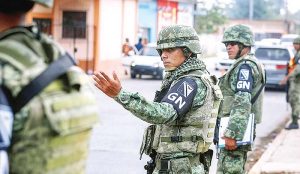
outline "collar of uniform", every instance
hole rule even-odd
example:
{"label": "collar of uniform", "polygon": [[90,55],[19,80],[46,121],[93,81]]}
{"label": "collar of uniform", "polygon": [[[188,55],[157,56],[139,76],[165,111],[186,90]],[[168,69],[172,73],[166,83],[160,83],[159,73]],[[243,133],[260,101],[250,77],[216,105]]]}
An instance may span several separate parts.
{"label": "collar of uniform", "polygon": [[172,82],[181,76],[191,71],[198,70],[205,70],[206,68],[204,62],[195,57],[190,57],[181,65],[173,71],[172,71],[168,73],[163,81],[162,85],[161,90],[165,88],[168,88]]}

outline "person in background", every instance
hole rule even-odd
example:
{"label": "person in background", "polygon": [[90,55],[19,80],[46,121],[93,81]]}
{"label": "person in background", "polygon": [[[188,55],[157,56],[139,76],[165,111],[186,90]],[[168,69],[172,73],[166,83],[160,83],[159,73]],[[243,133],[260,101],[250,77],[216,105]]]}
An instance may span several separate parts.
{"label": "person in background", "polygon": [[296,52],[294,58],[291,59],[289,65],[289,70],[288,75],[284,77],[284,78],[280,83],[281,85],[286,84],[288,80],[289,81],[288,92],[288,101],[290,104],[292,110],[291,117],[292,121],[291,122],[285,129],[289,130],[294,129],[298,129],[299,127],[298,121],[300,112],[300,37],[298,37],[293,40],[293,46]]}
{"label": "person in background", "polygon": [[125,56],[130,56],[132,51],[133,51],[133,47],[131,45],[129,41],[129,38],[127,38],[126,37],[125,42],[122,46],[122,55]]}
{"label": "person in background", "polygon": [[143,39],[141,38],[139,38],[138,41],[139,42],[134,45],[135,47],[136,54],[140,54],[142,52],[143,48],[143,42],[142,44]]}

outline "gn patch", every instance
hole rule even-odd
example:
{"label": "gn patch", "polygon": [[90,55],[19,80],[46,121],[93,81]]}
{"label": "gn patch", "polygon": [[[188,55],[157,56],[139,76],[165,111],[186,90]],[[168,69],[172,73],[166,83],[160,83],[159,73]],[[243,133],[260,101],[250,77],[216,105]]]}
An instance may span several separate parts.
{"label": "gn patch", "polygon": [[193,79],[189,78],[183,78],[170,88],[167,94],[163,97],[162,102],[165,102],[171,104],[177,112],[177,113],[179,116],[180,117],[187,113],[190,108],[191,107],[195,96],[197,91],[197,85],[195,81]]}
{"label": "gn patch", "polygon": [[236,88],[236,92],[240,91],[245,92],[252,92],[253,84],[253,80],[252,69],[249,64],[244,63],[246,64],[241,65],[239,70],[238,73],[237,83]]}

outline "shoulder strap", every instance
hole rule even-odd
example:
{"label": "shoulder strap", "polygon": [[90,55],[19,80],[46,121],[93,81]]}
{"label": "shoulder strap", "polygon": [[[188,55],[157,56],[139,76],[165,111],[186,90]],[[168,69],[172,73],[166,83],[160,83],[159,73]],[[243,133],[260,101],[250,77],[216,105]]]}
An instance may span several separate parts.
{"label": "shoulder strap", "polygon": [[[262,80],[262,84],[257,92],[253,97],[251,100],[251,104],[254,104],[255,102],[258,98],[260,94],[264,88],[266,83],[266,79],[265,74],[263,74]],[[230,69],[231,70],[235,68],[239,65],[240,62],[245,61],[250,61],[256,64],[258,63],[255,61],[256,60],[250,57],[246,57],[243,59],[239,60],[236,62],[235,63]],[[264,73],[263,71],[262,67],[261,67],[257,65],[258,70],[263,73]],[[228,80],[229,76],[228,77],[227,75],[225,80]],[[229,70],[228,71],[229,73]]]}
{"label": "shoulder strap", "polygon": [[265,86],[266,83],[262,83],[261,87],[260,88],[255,95],[251,100],[251,104],[254,104],[255,102],[258,98],[260,94]]}
{"label": "shoulder strap", "polygon": [[41,91],[49,84],[63,74],[72,66],[76,64],[72,57],[68,54],[66,53],[56,60],[49,65],[45,71],[44,71],[21,90],[14,100],[12,106],[14,113],[15,113],[19,112],[21,108],[25,105],[37,94]]}

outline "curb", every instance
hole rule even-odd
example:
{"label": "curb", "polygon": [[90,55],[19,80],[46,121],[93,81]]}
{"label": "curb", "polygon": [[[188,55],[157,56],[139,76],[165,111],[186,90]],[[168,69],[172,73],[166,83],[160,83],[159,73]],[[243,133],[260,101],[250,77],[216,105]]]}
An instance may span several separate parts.
{"label": "curb", "polygon": [[264,170],[262,170],[264,166],[268,161],[271,157],[272,155],[280,145],[282,141],[286,135],[286,131],[284,130],[282,130],[278,136],[275,139],[272,143],[270,147],[266,150],[258,161],[251,169],[248,173],[249,174],[259,174]]}
{"label": "curb", "polygon": [[297,154],[300,154],[300,150],[297,145],[300,138],[300,129],[292,130],[288,130],[282,129],[278,135],[267,150],[263,154],[256,164],[251,168],[248,174],[262,174],[260,173],[267,174],[300,174],[300,156]]}

